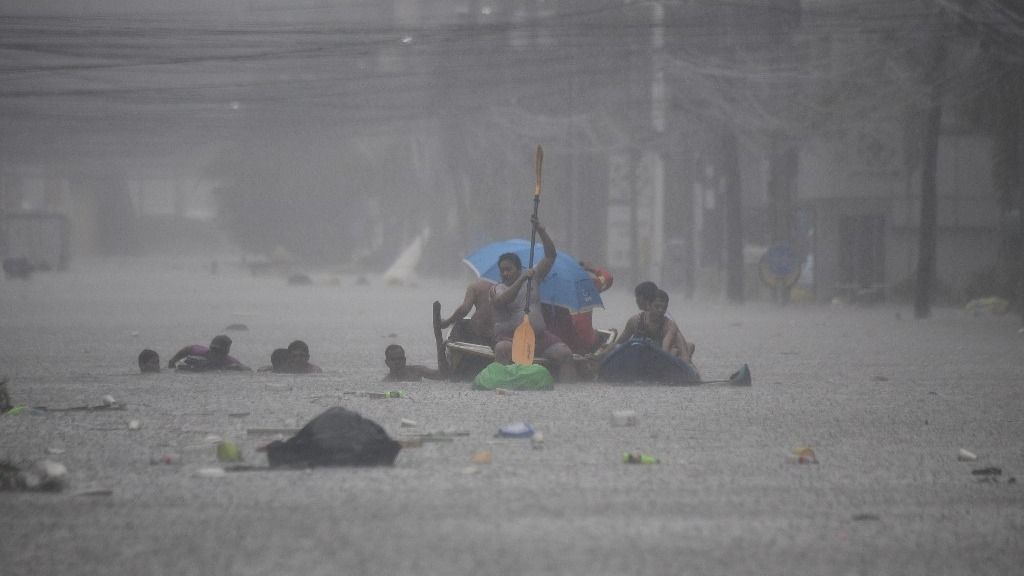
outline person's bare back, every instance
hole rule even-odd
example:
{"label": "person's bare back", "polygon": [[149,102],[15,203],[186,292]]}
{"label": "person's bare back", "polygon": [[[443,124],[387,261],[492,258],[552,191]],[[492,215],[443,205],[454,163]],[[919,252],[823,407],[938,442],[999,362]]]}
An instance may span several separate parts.
{"label": "person's bare back", "polygon": [[483,344],[491,344],[493,339],[494,314],[490,298],[490,290],[494,283],[486,278],[479,278],[467,286],[463,303],[453,311],[452,315],[443,321],[440,326],[443,329],[456,323],[467,315],[472,309],[473,313],[468,322],[468,326],[472,331],[472,335],[477,342]]}

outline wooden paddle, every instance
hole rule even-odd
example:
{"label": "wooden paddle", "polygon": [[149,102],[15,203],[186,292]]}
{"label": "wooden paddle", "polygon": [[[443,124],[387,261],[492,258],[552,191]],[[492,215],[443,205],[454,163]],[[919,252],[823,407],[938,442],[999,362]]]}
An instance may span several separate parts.
{"label": "wooden paddle", "polygon": [[[535,334],[530,321],[529,312],[532,283],[532,276],[527,279],[525,312],[522,321],[514,332],[512,344],[512,359],[515,364],[526,365],[533,364],[535,349]],[[537,217],[541,190],[541,177],[543,157],[542,147],[538,144],[535,155],[535,171],[536,177],[533,201],[533,215]],[[537,232],[536,223],[532,227],[528,269],[533,267],[534,254]]]}
{"label": "wooden paddle", "polygon": [[433,301],[433,316],[432,321],[436,347],[438,366],[438,371],[445,377],[449,376],[450,368],[445,351],[445,345],[440,325],[442,321],[440,316],[441,310],[441,305],[439,301]]}

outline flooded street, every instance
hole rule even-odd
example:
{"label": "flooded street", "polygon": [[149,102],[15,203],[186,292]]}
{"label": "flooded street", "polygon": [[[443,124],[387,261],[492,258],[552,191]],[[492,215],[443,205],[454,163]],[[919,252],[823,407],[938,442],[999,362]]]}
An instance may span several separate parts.
{"label": "flooded street", "polygon": [[[0,283],[0,362],[14,404],[55,408],[98,404],[109,394],[127,407],[118,411],[38,412],[0,416],[0,458],[17,464],[48,457],[67,465],[70,486],[60,493],[0,492],[0,556],[18,574],[383,574],[1012,574],[1024,563],[1024,335],[1018,334],[1019,318],[941,309],[920,322],[907,307],[739,306],[685,300],[673,291],[669,309],[697,350],[694,358],[706,379],[721,379],[748,363],[754,380],[751,388],[710,385],[681,388],[584,383],[556,384],[555,391],[502,394],[470,390],[468,382],[404,383],[405,398],[375,399],[346,393],[395,389],[382,383],[384,346],[402,343],[412,364],[435,364],[430,305],[440,299],[445,316],[460,302],[468,276],[389,286],[373,275],[311,273],[312,286],[289,286],[281,277],[255,277],[235,261],[222,260],[213,275],[206,260],[77,260],[71,271]],[[295,429],[330,406],[345,406],[381,424],[393,438],[449,429],[469,434],[402,450],[393,468],[229,472],[221,477],[202,477],[196,471],[218,465],[213,437],[236,440],[247,463],[260,468],[267,460],[256,449],[275,437],[258,429]],[[204,344],[221,332],[232,336],[232,355],[253,368],[269,364],[270,351],[302,338],[324,374],[304,376],[247,373],[181,374],[166,370],[167,359],[186,344]],[[603,295],[607,309],[595,312],[595,326],[621,328],[636,306],[625,280]],[[542,450],[527,441],[493,438],[500,425],[525,420],[545,435]],[[160,352],[164,372],[138,375],[136,356],[144,347]],[[622,454],[633,450],[658,457],[656,465],[625,465]],[[795,447],[813,448],[818,464],[794,464],[790,457]],[[635,410],[636,426],[612,426],[611,412]],[[472,464],[471,455],[487,449],[494,456],[490,464]],[[976,476],[971,470],[999,467],[999,476]],[[977,454],[977,461],[957,461],[960,448]],[[174,454],[176,464],[150,464],[152,459]],[[230,324],[244,324],[247,330],[225,331]]]}

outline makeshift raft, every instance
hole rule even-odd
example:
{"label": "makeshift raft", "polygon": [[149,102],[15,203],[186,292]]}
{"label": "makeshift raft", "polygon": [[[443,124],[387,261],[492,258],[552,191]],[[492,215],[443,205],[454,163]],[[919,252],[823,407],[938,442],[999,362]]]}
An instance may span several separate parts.
{"label": "makeshift raft", "polygon": [[[476,375],[488,365],[494,361],[494,351],[490,346],[448,339],[444,342],[452,380],[462,381],[473,380]],[[592,357],[584,355],[574,354],[573,359],[577,366],[577,372],[581,374],[593,373],[588,365],[592,363]],[[598,329],[599,340],[602,344],[614,342],[618,334],[617,330],[613,329],[602,330]],[[534,359],[535,363],[549,367],[549,360],[537,355]]]}

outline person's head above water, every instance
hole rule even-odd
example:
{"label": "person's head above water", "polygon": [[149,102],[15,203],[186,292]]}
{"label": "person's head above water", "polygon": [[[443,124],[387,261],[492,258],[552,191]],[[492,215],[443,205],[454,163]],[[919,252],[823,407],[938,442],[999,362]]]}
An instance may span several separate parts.
{"label": "person's head above water", "polygon": [[310,354],[308,345],[304,341],[300,340],[295,340],[288,345],[287,350],[293,354],[304,354],[306,359],[308,359]]}
{"label": "person's head above water", "polygon": [[635,287],[634,291],[636,303],[640,310],[647,310],[651,302],[657,294],[659,289],[655,283],[650,281],[645,281],[640,283]]}
{"label": "person's head above water", "polygon": [[218,335],[213,338],[208,348],[209,350],[209,359],[215,362],[226,358],[229,354],[232,343],[231,338],[226,335]]}
{"label": "person's head above water", "polygon": [[144,349],[138,356],[138,365],[141,372],[146,373],[160,371],[160,359],[158,353],[150,349]]}
{"label": "person's head above water", "polygon": [[225,354],[229,353],[232,344],[232,340],[229,336],[221,334],[214,337],[209,345],[209,349],[212,351],[221,351]]}
{"label": "person's head above water", "polygon": [[308,363],[310,356],[309,347],[303,340],[295,340],[288,345],[289,361],[296,369],[304,368]]}
{"label": "person's head above water", "polygon": [[282,348],[276,348],[271,355],[271,365],[274,372],[282,372],[287,370],[291,355],[288,349]]}
{"label": "person's head above water", "polygon": [[404,348],[397,344],[391,344],[385,348],[385,364],[393,371],[402,370],[406,364],[406,356]]}

